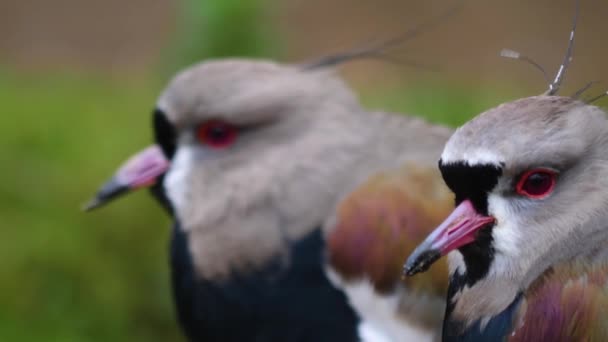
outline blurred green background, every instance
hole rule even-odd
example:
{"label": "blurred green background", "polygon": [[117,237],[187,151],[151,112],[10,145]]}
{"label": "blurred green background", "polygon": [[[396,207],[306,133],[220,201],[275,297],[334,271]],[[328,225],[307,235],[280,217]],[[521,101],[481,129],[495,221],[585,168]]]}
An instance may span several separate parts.
{"label": "blurred green background", "polygon": [[[0,341],[159,341],[182,340],[173,316],[168,277],[167,251],[169,221],[144,191],[94,213],[84,214],[78,209],[123,159],[151,142],[150,116],[156,97],[171,74],[190,63],[212,57],[246,56],[270,58],[285,61],[303,61],[392,36],[443,11],[449,2],[313,0],[180,0],[86,1],[0,0],[0,171]],[[496,57],[503,46],[521,50],[552,70],[557,68],[566,44],[573,2],[548,0],[503,2],[493,1],[468,1],[456,16],[391,53],[436,67],[436,72],[370,61],[356,61],[338,69],[356,89],[367,107],[411,113],[454,126],[482,110],[517,97],[541,93],[545,86],[541,77],[525,65]],[[589,80],[601,80],[608,72],[602,63],[608,55],[606,44],[597,44],[608,27],[603,21],[608,11],[608,4],[584,1],[576,57],[563,94],[569,94]]]}

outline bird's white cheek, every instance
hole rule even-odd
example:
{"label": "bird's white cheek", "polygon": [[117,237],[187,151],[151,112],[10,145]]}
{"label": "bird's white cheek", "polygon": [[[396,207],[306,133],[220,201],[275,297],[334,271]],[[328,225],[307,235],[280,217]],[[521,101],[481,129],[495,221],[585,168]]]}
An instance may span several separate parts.
{"label": "bird's white cheek", "polygon": [[[496,258],[495,262],[500,269],[501,263],[507,263],[511,260],[518,259],[521,251],[521,233],[516,214],[511,209],[507,200],[501,196],[491,194],[488,198],[488,212],[495,217],[497,221],[492,233],[494,247],[496,254]],[[509,265],[502,265],[506,267]]]}
{"label": "bird's white cheek", "polygon": [[184,208],[187,202],[189,187],[188,174],[192,169],[194,162],[196,152],[194,147],[190,146],[180,146],[177,150],[171,162],[171,166],[165,177],[164,182],[165,191],[173,206],[179,213],[179,208]]}

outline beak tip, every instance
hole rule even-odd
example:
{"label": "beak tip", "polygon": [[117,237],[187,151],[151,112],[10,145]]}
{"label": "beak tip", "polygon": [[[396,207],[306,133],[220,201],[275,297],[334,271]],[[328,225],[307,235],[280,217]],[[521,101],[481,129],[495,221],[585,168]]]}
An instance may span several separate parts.
{"label": "beak tip", "polygon": [[408,259],[404,267],[404,275],[408,277],[414,276],[419,273],[427,271],[432,265],[436,261],[441,257],[441,251],[434,249],[419,252],[415,251]]}
{"label": "beak tip", "polygon": [[420,264],[416,264],[408,261],[404,267],[404,271],[403,272],[406,277],[410,277],[413,276],[422,271],[423,271],[421,266],[420,268]]}
{"label": "beak tip", "polygon": [[97,197],[95,197],[87,202],[81,206],[81,210],[85,212],[89,212],[99,207],[103,204]]}
{"label": "beak tip", "polygon": [[415,274],[412,269],[406,266],[405,268],[404,266],[404,270],[403,273],[404,277],[410,277],[414,275],[415,275]]}
{"label": "beak tip", "polygon": [[95,196],[90,200],[80,207],[83,212],[88,212],[98,208],[108,203],[112,200],[121,196],[129,191],[129,187],[119,182],[114,178],[112,178],[102,186]]}

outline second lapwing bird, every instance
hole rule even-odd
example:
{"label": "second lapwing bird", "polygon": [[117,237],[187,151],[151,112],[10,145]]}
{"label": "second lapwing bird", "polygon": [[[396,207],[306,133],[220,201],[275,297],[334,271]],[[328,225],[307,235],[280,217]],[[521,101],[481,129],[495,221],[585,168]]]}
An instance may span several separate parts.
{"label": "second lapwing bird", "polygon": [[444,341],[602,341],[608,338],[604,322],[608,317],[608,249],[608,184],[605,176],[608,172],[608,121],[602,109],[568,97],[536,96],[511,102],[485,112],[460,128],[448,142],[441,157],[440,168],[446,183],[455,194],[457,206],[451,215],[420,245],[407,264],[407,272],[413,274],[422,270],[442,255],[449,255],[450,280],[443,336]]}
{"label": "second lapwing bird", "polygon": [[[447,143],[442,153],[439,166],[445,182],[456,196],[456,209],[410,256],[405,269],[408,276],[423,271],[442,256],[448,254],[450,276],[443,336],[443,341],[608,341],[608,247],[608,120],[606,111],[590,104],[597,97],[587,101],[556,95],[571,57],[574,38],[573,28],[567,55],[554,80],[545,94],[516,100],[486,111],[458,129]],[[586,87],[575,95],[581,96]],[[508,56],[520,56],[510,52]]]}
{"label": "second lapwing bird", "polygon": [[91,206],[98,206],[132,189],[149,186],[175,219],[171,249],[172,281],[178,316],[185,333],[192,341],[334,341],[431,339],[439,329],[443,310],[443,293],[448,277],[441,269],[436,276],[401,284],[400,267],[407,255],[406,246],[414,247],[448,212],[453,199],[435,168],[442,147],[452,131],[416,118],[364,110],[351,90],[328,68],[279,64],[274,62],[231,59],[204,62],[184,70],[173,79],[159,97],[153,116],[156,144],[129,160],[100,191]]}

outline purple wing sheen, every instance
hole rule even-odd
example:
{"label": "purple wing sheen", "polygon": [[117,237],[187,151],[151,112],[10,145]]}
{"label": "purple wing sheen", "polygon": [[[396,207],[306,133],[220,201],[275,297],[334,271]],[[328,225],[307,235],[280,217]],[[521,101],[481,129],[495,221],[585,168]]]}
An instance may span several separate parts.
{"label": "purple wing sheen", "polygon": [[407,257],[413,250],[429,233],[437,225],[448,215],[453,206],[453,197],[444,185],[439,174],[433,169],[422,169],[410,166],[392,172],[375,175],[349,195],[338,207],[336,224],[328,238],[329,260],[332,267],[346,280],[369,279],[374,286],[375,290],[381,293],[389,292],[401,281],[410,289],[420,289],[444,295],[447,287],[447,266],[444,261],[436,265],[428,272],[417,277],[401,280],[403,265]]}
{"label": "purple wing sheen", "polygon": [[509,341],[608,341],[608,326],[605,321],[608,316],[608,292],[606,286],[608,278],[608,266],[598,265],[566,264],[555,268],[549,271],[532,285],[526,295],[526,301],[520,311],[520,317],[516,321],[516,328]]}

